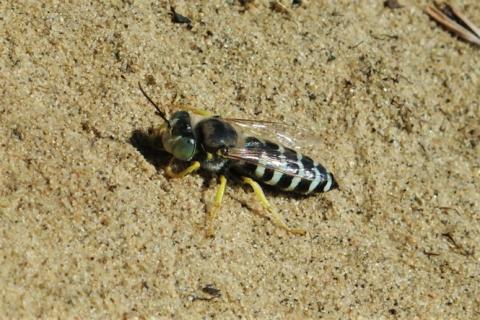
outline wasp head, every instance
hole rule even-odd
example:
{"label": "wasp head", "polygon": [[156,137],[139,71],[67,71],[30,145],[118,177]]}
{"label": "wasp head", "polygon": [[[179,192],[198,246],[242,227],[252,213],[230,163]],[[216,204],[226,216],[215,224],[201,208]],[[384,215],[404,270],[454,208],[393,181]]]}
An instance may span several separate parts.
{"label": "wasp head", "polygon": [[196,140],[192,128],[190,114],[184,111],[179,111],[174,113],[169,121],[170,127],[163,132],[162,139],[163,146],[167,152],[171,153],[175,158],[184,161],[188,161],[192,159],[196,152]]}
{"label": "wasp head", "polygon": [[158,106],[147,94],[143,89],[139,83],[138,83],[140,90],[149,102],[154,106],[161,118],[165,121],[166,125],[161,131],[161,135],[163,147],[166,151],[170,153],[177,159],[185,161],[188,161],[192,159],[196,152],[196,140],[192,129],[190,113],[184,111],[180,111],[173,114],[171,118],[167,119],[166,115]]}

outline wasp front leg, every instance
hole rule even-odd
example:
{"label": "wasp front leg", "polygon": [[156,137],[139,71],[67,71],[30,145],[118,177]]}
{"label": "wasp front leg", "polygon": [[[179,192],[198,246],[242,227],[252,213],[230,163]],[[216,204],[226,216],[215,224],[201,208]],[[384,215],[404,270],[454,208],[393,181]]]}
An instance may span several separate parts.
{"label": "wasp front leg", "polygon": [[293,234],[300,235],[305,235],[306,231],[302,229],[298,228],[290,228],[283,220],[283,219],[270,204],[266,198],[264,193],[261,187],[257,182],[252,179],[248,177],[242,177],[243,182],[251,186],[255,194],[265,210],[269,212],[271,220],[276,226],[281,228]]}
{"label": "wasp front leg", "polygon": [[184,106],[183,109],[187,110],[195,114],[206,117],[210,117],[214,115],[210,112],[206,110],[193,107],[189,106]]}
{"label": "wasp front leg", "polygon": [[197,115],[205,117],[210,117],[214,115],[209,111],[202,109],[179,103],[175,102],[172,103],[174,104],[176,109],[182,110],[189,111]]}
{"label": "wasp front leg", "polygon": [[200,162],[196,161],[195,161],[188,167],[180,172],[174,172],[172,168],[172,164],[174,160],[174,158],[173,157],[169,164],[165,169],[165,171],[166,175],[170,178],[182,178],[189,174],[194,172],[198,170],[201,166]]}
{"label": "wasp front leg", "polygon": [[207,216],[206,222],[207,228],[207,237],[213,237],[214,233],[214,228],[213,223],[217,216],[218,216],[218,212],[220,208],[223,197],[225,192],[227,180],[225,176],[224,175],[220,175],[220,183],[216,192],[214,202]]}

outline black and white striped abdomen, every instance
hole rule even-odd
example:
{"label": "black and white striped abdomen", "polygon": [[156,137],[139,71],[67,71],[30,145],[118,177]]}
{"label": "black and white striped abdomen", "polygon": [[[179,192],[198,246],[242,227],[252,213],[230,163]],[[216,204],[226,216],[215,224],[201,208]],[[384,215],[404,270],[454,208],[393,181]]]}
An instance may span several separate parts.
{"label": "black and white striped abdomen", "polygon": [[233,166],[234,170],[255,180],[284,191],[308,195],[315,192],[325,192],[338,187],[333,175],[327,171],[324,167],[308,157],[294,150],[290,149],[269,141],[265,141],[252,137],[246,137],[245,149],[250,150],[254,150],[258,155],[255,161],[241,162]]}

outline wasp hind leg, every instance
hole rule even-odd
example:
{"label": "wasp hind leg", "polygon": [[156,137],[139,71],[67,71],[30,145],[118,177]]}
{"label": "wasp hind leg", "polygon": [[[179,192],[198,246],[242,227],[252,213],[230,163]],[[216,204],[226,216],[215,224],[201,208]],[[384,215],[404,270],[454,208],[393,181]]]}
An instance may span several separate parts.
{"label": "wasp hind leg", "polygon": [[218,216],[218,212],[225,192],[227,180],[225,176],[224,175],[220,175],[220,183],[216,192],[214,202],[207,216],[206,225],[207,223],[207,234],[206,232],[207,237],[213,237],[214,235],[214,228],[213,223],[217,216]]}
{"label": "wasp hind leg", "polygon": [[247,177],[242,177],[243,182],[251,186],[255,194],[265,210],[269,212],[271,220],[276,226],[281,228],[293,234],[300,235],[305,235],[306,231],[302,229],[298,228],[291,228],[287,226],[283,219],[270,204],[266,198],[264,193],[261,187],[257,182],[252,179]]}
{"label": "wasp hind leg", "polygon": [[172,163],[174,160],[173,158],[165,169],[165,171],[166,175],[170,178],[182,178],[191,173],[199,169],[201,165],[200,166],[200,162],[196,161],[193,162],[190,166],[178,173],[173,171],[172,167]]}

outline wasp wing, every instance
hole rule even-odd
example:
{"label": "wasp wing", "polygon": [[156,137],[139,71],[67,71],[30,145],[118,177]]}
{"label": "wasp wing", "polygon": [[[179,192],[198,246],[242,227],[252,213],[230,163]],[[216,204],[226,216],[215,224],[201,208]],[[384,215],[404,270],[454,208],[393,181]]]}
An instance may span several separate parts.
{"label": "wasp wing", "polygon": [[286,156],[281,153],[275,153],[269,152],[264,149],[257,147],[251,148],[235,147],[233,148],[229,148],[221,155],[226,158],[234,160],[241,161],[270,169],[288,175],[312,181],[315,179],[315,173],[311,170],[305,170],[301,164],[300,166],[298,156],[294,158]]}
{"label": "wasp wing", "polygon": [[244,131],[244,132],[256,137],[267,140],[273,141],[294,149],[311,148],[316,145],[318,145],[319,137],[314,134],[310,131],[292,124],[272,121],[247,119],[229,118],[223,119],[236,125]]}

